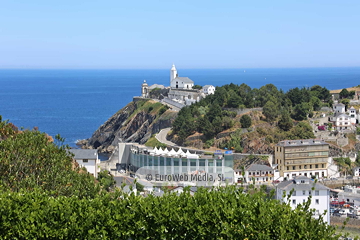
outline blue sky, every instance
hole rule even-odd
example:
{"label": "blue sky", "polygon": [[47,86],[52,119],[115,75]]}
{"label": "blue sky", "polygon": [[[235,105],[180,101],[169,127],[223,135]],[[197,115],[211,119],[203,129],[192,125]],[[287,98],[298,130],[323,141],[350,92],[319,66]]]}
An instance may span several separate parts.
{"label": "blue sky", "polygon": [[118,69],[135,68],[169,68],[173,62],[182,68],[272,68],[305,67],[347,67],[360,66],[360,0],[344,1],[333,0],[301,1],[261,1],[219,0],[213,1],[189,0],[158,1],[154,0],[140,1],[132,0],[96,1],[64,0],[60,1],[38,0],[2,0],[0,10],[0,68],[114,68]]}

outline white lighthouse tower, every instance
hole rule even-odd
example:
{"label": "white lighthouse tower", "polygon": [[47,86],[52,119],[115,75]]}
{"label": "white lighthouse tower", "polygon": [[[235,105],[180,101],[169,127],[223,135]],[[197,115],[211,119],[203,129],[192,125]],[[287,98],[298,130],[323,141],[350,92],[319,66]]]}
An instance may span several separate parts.
{"label": "white lighthouse tower", "polygon": [[146,81],[145,79],[142,85],[142,89],[141,91],[142,95],[140,95],[144,98],[148,98],[148,83],[147,85]]}
{"label": "white lighthouse tower", "polygon": [[170,87],[171,85],[172,80],[174,80],[178,75],[177,76],[177,71],[175,65],[173,64],[171,69],[170,72]]}

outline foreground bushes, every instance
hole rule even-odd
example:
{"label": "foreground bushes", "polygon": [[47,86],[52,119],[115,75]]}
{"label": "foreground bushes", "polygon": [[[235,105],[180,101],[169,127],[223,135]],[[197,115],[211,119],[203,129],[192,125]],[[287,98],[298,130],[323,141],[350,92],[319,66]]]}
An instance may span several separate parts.
{"label": "foreground bushes", "polygon": [[0,194],[1,203],[0,208],[0,233],[2,238],[15,239],[133,239],[334,239],[334,228],[325,224],[320,220],[315,220],[305,208],[299,208],[293,211],[286,205],[282,204],[275,200],[269,200],[264,193],[258,192],[251,195],[242,193],[241,189],[232,186],[211,191],[200,189],[193,197],[188,191],[179,195],[166,193],[163,197],[126,195],[120,192],[100,194],[93,199],[61,196],[55,198],[37,190],[30,192],[21,191],[17,192],[3,191]]}

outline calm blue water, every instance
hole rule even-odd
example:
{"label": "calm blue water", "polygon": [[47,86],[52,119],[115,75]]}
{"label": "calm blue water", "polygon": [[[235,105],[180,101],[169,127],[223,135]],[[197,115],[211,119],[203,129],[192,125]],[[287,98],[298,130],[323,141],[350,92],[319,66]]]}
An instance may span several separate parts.
{"label": "calm blue water", "polygon": [[[66,142],[74,147],[76,140],[89,138],[95,130],[116,112],[132,100],[132,97],[140,95],[140,86],[145,78],[149,85],[156,83],[169,86],[169,69],[160,70],[0,70],[0,115],[9,120],[19,127],[30,128],[37,126],[41,130],[53,136],[59,133],[66,138]],[[245,83],[253,88],[258,88],[268,83],[272,83],[285,91],[295,87],[309,87],[317,84],[332,89],[338,89],[360,85],[360,68],[303,68],[301,69],[184,69],[178,69],[179,76],[188,77],[194,80],[195,84],[202,85],[210,84],[220,86],[230,83],[240,84]]]}

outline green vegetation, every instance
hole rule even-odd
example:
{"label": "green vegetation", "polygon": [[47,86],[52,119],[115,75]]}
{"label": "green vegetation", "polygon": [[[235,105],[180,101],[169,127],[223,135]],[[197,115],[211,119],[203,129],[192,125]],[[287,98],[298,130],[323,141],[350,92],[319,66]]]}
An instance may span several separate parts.
{"label": "green vegetation", "polygon": [[107,191],[109,191],[115,187],[116,182],[111,174],[107,171],[104,170],[98,173],[98,177],[97,179],[102,187]]}
{"label": "green vegetation", "polygon": [[[289,205],[275,200],[262,190],[251,188],[248,194],[239,186],[229,186],[212,190],[201,188],[192,196],[188,188],[180,194],[166,192],[162,198],[151,195],[146,197],[129,194],[117,189],[108,192],[114,184],[113,179],[107,172],[99,172],[98,183],[93,176],[80,169],[69,154],[61,136],[56,136],[55,142],[47,135],[36,130],[19,131],[12,124],[0,121],[0,197],[1,201],[0,210],[1,217],[0,238],[5,239],[196,239],[212,238],[217,239],[337,239],[334,228],[324,223],[322,219],[314,219],[308,203],[299,206],[293,211]],[[137,190],[141,191],[143,186],[136,184]]]}
{"label": "green vegetation", "polygon": [[159,147],[163,148],[167,147],[167,145],[160,142],[155,138],[155,134],[151,136],[145,144],[146,146],[154,148],[156,147],[159,148]]}
{"label": "green vegetation", "polygon": [[143,111],[150,114],[155,115],[159,113],[161,109],[161,108],[166,107],[164,108],[168,107],[164,105],[159,102],[157,102],[149,100],[145,100],[143,101],[139,101],[135,103],[136,105],[136,110],[129,116],[127,122],[124,124],[127,124],[132,118],[134,116],[140,112]]}
{"label": "green vegetation", "polygon": [[50,193],[54,196],[62,195],[65,196],[76,196],[80,198],[94,197],[99,192],[100,188],[97,184],[94,184],[95,178],[84,170],[80,169],[67,151],[67,146],[62,145],[63,139],[57,135],[55,144],[46,134],[35,130],[31,131],[27,130],[22,132],[11,131],[11,126],[3,122],[2,124],[0,139],[4,139],[0,143],[0,186],[15,192],[24,189],[30,191],[37,188]]}
{"label": "green vegetation", "polygon": [[[291,139],[297,139],[304,136],[313,136],[311,128],[305,127],[303,123],[295,129],[293,129],[293,120],[302,121],[313,115],[313,111],[319,110],[323,105],[327,105],[331,100],[331,95],[327,89],[317,85],[310,88],[294,88],[285,93],[281,90],[279,90],[272,84],[268,84],[258,89],[252,89],[245,84],[237,85],[231,83],[221,87],[217,87],[215,93],[190,106],[182,108],[173,124],[173,134],[176,135],[179,142],[184,143],[187,137],[197,132],[203,134],[203,141],[206,142],[225,130],[234,131],[234,129],[239,127],[238,120],[235,112],[229,110],[229,108],[235,108],[240,109],[247,108],[262,107],[265,118],[259,118],[279,127],[276,136],[264,136],[270,143],[277,139],[284,140],[285,135]],[[240,134],[234,134],[226,140],[232,143],[221,143],[222,146],[230,146],[240,149],[241,142],[234,141],[240,141],[242,136],[237,136]],[[256,127],[257,123],[253,118],[251,124]],[[296,131],[300,128],[307,131],[303,133]],[[284,134],[283,131],[290,131],[290,133]]]}
{"label": "green vegetation", "polygon": [[341,172],[343,174],[352,174],[352,169],[353,165],[349,157],[343,158],[345,157],[341,157],[339,158],[333,158],[333,159],[339,167],[339,172]]}
{"label": "green vegetation", "polygon": [[198,89],[198,90],[202,89],[202,86],[198,85],[195,85],[191,88],[194,89]]}
{"label": "green vegetation", "polygon": [[252,123],[251,119],[249,115],[243,115],[240,119],[241,127],[244,128],[248,128],[250,127]]}
{"label": "green vegetation", "polygon": [[125,194],[120,192],[101,194],[92,199],[80,199],[75,196],[53,198],[40,191],[22,191],[15,193],[7,190],[0,193],[1,201],[0,210],[2,218],[0,228],[2,238],[7,239],[147,239],[292,239],[338,239],[339,236],[335,236],[335,228],[324,223],[322,219],[318,220],[313,218],[307,204],[300,205],[295,210],[291,210],[290,206],[268,197],[263,191],[252,189],[250,194],[244,194],[242,189],[235,186],[229,186],[211,191],[201,188],[192,196],[188,190],[180,194],[166,192],[163,197],[156,197],[152,195],[146,197]]}

